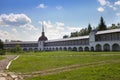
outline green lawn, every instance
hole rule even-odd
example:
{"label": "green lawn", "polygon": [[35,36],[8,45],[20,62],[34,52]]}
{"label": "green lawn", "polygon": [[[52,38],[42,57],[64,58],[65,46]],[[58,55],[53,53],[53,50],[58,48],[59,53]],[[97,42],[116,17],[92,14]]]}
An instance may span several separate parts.
{"label": "green lawn", "polygon": [[51,75],[41,76],[31,78],[25,79],[28,80],[120,80],[120,63],[110,63],[112,64],[108,64],[97,66],[91,67],[87,66],[85,67],[81,67],[81,68],[70,71],[60,73]]}
{"label": "green lawn", "polygon": [[[70,70],[72,71],[67,71],[56,74],[47,75],[43,75],[36,77],[30,78],[27,80],[116,80],[120,79],[120,52],[79,52],[61,51],[58,51],[54,52],[43,52],[31,53],[27,53],[21,54],[19,58],[13,62],[9,69],[11,71],[19,73],[29,73],[39,71],[43,71],[51,69],[63,67],[66,66],[75,65],[77,64],[82,65],[84,66],[79,67],[76,69]],[[98,62],[103,62],[103,64],[102,65],[96,64],[92,64],[93,63],[100,63]],[[91,65],[86,66],[86,64],[91,64],[93,65],[91,67]]]}

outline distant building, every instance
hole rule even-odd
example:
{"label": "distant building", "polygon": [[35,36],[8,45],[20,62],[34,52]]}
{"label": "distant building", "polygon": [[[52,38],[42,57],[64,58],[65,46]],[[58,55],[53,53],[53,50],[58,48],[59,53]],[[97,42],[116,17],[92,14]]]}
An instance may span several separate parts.
{"label": "distant building", "polygon": [[13,48],[17,45],[21,45],[19,46],[25,51],[33,50],[34,52],[34,50],[43,51],[43,50],[48,51],[67,50],[65,51],[120,51],[120,29],[107,30],[103,31],[98,31],[98,32],[95,30],[91,31],[91,32],[88,36],[84,36],[69,38],[62,39],[52,40],[48,40],[46,36],[45,35],[44,28],[42,25],[42,33],[41,37],[39,37],[38,41],[19,41],[7,42],[9,41],[4,42],[4,47],[5,49],[9,49]]}

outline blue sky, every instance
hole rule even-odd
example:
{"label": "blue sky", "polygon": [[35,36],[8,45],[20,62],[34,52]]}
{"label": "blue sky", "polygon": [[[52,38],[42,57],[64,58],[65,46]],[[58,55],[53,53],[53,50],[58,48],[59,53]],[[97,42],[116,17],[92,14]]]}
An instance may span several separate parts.
{"label": "blue sky", "polygon": [[15,40],[32,41],[32,40],[36,41],[41,34],[41,22],[43,22],[45,27],[46,37],[47,35],[48,39],[55,39],[62,38],[62,36],[66,34],[68,35],[71,33],[69,32],[78,31],[82,28],[83,28],[87,27],[89,23],[94,27],[95,27],[99,24],[99,20],[102,15],[107,25],[111,25],[113,23],[118,23],[120,20],[120,0],[1,0],[0,3],[0,36],[2,40],[8,39],[9,40]]}

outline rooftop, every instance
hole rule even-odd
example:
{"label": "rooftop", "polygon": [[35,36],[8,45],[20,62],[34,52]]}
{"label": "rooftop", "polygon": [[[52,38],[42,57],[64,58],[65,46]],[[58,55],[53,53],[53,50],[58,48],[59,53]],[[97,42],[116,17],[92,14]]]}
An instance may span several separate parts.
{"label": "rooftop", "polygon": [[118,29],[114,29],[101,31],[99,31],[95,34],[105,34],[109,33],[120,32],[120,28]]}
{"label": "rooftop", "polygon": [[81,39],[86,39],[90,37],[88,36],[80,36],[78,37],[66,38],[62,39],[58,39],[45,41],[46,42],[51,42],[64,41],[72,40]]}

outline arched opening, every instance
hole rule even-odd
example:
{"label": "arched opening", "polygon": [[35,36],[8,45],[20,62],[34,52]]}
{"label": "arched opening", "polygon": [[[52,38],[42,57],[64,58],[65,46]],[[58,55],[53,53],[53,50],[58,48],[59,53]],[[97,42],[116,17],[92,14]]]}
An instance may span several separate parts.
{"label": "arched opening", "polygon": [[89,47],[85,47],[84,50],[85,51],[89,51]]}
{"label": "arched opening", "polygon": [[23,48],[23,51],[27,51],[27,48]]}
{"label": "arched opening", "polygon": [[56,46],[56,51],[58,51],[58,48]]}
{"label": "arched opening", "polygon": [[91,51],[94,51],[94,47],[91,47]]}
{"label": "arched opening", "polygon": [[120,51],[120,47],[119,44],[113,44],[112,47],[112,51]]}
{"label": "arched opening", "polygon": [[49,48],[49,51],[51,51],[51,48]]}
{"label": "arched opening", "polygon": [[79,47],[79,51],[83,51],[83,48],[81,47]]}
{"label": "arched opening", "polygon": [[34,51],[38,51],[38,48],[34,48]]}
{"label": "arched opening", "polygon": [[51,49],[54,51],[54,48]]}
{"label": "arched opening", "polygon": [[97,44],[96,47],[96,51],[102,51],[102,49],[100,44]]}
{"label": "arched opening", "polygon": [[109,44],[105,44],[103,47],[104,51],[110,51],[110,45]]}
{"label": "arched opening", "polygon": [[73,47],[73,51],[77,51],[77,48],[75,47]]}
{"label": "arched opening", "polygon": [[68,51],[71,51],[73,49],[70,47],[69,46]]}
{"label": "arched opening", "polygon": [[68,48],[64,47],[64,50],[67,51],[67,49]]}
{"label": "arched opening", "polygon": [[33,49],[31,48],[29,48],[29,51],[33,51]]}
{"label": "arched opening", "polygon": [[62,50],[62,47],[60,47],[59,50]]}

